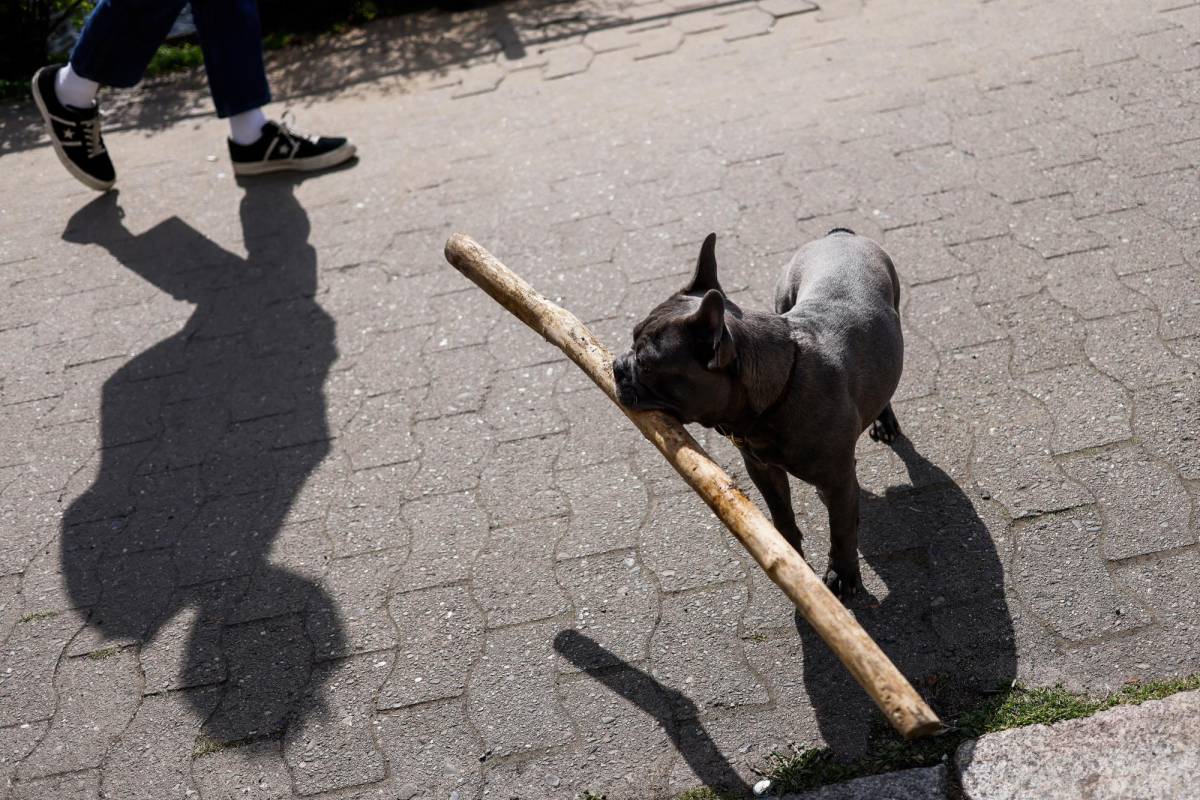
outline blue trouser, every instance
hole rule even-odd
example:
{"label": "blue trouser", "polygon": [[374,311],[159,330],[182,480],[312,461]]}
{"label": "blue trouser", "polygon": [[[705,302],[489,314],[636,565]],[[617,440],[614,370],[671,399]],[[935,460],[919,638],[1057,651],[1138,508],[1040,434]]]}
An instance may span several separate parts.
{"label": "blue trouser", "polygon": [[[80,76],[104,85],[130,88],[140,81],[147,66],[188,0],[100,0],[89,17],[70,59],[73,70]],[[266,105],[271,100],[263,62],[260,25],[255,0],[191,0],[192,12],[203,54],[208,81],[218,116],[226,117]]]}

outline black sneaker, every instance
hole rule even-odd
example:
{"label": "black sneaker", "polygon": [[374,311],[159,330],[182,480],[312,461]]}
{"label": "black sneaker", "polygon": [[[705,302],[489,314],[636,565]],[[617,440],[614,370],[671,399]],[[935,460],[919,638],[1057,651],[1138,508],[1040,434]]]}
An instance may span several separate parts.
{"label": "black sneaker", "polygon": [[75,178],[92,189],[104,191],[112,187],[117,176],[101,135],[98,103],[87,110],[66,106],[58,101],[55,90],[55,78],[62,65],[51,65],[39,69],[32,80],[32,95],[45,122],[51,142],[60,161]]}
{"label": "black sneaker", "polygon": [[284,122],[268,121],[263,127],[260,139],[250,145],[241,145],[229,139],[230,155],[235,175],[254,175],[280,171],[310,171],[326,169],[342,163],[354,156],[356,147],[345,138],[308,136],[295,131]]}

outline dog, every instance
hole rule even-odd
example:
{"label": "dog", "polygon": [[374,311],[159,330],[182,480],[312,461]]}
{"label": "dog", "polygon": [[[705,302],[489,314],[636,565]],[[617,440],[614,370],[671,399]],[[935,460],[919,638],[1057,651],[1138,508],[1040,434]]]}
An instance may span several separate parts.
{"label": "dog", "polygon": [[859,497],[855,455],[856,440],[867,427],[873,440],[890,443],[901,431],[890,402],[902,373],[903,347],[899,309],[899,282],[893,262],[880,245],[845,228],[836,228],[822,238],[802,246],[785,267],[775,289],[775,314],[745,310],[727,298],[718,280],[714,233],[705,238],[691,281],[651,311],[633,330],[633,348],[615,359],[613,367],[619,402],[631,409],[665,411],[685,423],[699,423],[729,437],[740,450],[749,475],[764,497],[777,530],[803,556],[802,539],[792,508],[788,473],[814,486],[828,512],[831,541],[825,584],[845,602],[861,589],[857,544]]}

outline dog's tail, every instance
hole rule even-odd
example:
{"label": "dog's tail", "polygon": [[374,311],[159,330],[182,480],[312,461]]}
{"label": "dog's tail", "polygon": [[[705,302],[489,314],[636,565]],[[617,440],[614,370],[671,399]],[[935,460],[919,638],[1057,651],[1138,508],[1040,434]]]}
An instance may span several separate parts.
{"label": "dog's tail", "polygon": [[842,227],[835,227],[828,232],[827,236],[839,233],[843,233],[852,235],[856,235],[854,231],[848,228]]}

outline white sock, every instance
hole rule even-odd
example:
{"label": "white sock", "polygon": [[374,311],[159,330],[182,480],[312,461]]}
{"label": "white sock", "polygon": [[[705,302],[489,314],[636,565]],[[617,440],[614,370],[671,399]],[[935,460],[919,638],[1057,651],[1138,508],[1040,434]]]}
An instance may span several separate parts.
{"label": "white sock", "polygon": [[252,110],[240,113],[229,117],[229,121],[231,132],[231,140],[240,145],[248,145],[257,141],[261,136],[262,128],[268,120],[260,107]]}
{"label": "white sock", "polygon": [[93,104],[99,87],[98,83],[82,77],[75,73],[69,63],[57,72],[55,83],[55,93],[58,101],[64,105],[82,109],[90,108]]}

